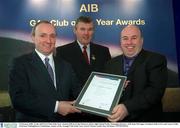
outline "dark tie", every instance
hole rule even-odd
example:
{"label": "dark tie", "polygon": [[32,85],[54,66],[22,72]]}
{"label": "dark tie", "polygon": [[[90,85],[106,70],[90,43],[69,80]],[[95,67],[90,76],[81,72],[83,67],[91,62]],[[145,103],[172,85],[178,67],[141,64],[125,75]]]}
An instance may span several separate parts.
{"label": "dark tie", "polygon": [[54,84],[54,77],[53,70],[50,64],[49,63],[49,58],[47,56],[45,59],[45,64],[51,78]]}
{"label": "dark tie", "polygon": [[89,63],[89,61],[86,49],[87,49],[87,46],[83,46],[83,55],[87,63],[88,65]]}
{"label": "dark tie", "polygon": [[131,59],[130,61],[130,59],[126,59],[124,69],[124,75],[127,76],[129,70],[131,65],[130,64]]}

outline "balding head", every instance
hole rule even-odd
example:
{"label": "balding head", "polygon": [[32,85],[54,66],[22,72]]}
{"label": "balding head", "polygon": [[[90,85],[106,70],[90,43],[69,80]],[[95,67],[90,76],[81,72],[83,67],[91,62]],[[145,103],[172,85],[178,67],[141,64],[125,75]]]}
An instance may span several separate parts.
{"label": "balding head", "polygon": [[125,27],[124,27],[122,31],[121,32],[121,48],[125,56],[129,57],[133,57],[135,56],[141,51],[143,43],[143,40],[140,28],[137,26],[133,25],[129,25]]}

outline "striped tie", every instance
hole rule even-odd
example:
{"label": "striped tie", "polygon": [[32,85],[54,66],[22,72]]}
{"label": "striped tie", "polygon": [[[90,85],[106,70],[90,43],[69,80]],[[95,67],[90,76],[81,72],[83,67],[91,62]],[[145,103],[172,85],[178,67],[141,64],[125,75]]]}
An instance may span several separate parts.
{"label": "striped tie", "polygon": [[50,64],[49,63],[49,58],[47,56],[45,59],[45,64],[51,78],[54,84],[54,77],[53,70]]}

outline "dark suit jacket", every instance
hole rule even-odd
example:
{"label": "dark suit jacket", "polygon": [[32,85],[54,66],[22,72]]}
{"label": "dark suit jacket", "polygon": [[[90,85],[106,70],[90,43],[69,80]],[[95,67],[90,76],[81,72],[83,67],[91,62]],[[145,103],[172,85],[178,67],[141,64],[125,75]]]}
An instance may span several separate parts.
{"label": "dark suit jacket", "polygon": [[76,40],[75,42],[59,47],[55,50],[57,50],[57,56],[61,57],[70,63],[71,63],[72,66],[76,74],[82,85],[83,86],[88,78],[91,72],[94,71],[102,71],[106,62],[111,58],[109,51],[110,50],[106,47],[95,44],[91,42],[90,45],[90,59],[91,65],[87,64],[83,56],[82,51],[80,47],[77,42]]}
{"label": "dark suit jacket", "polygon": [[57,88],[56,90],[52,81],[44,64],[35,51],[33,53],[21,56],[15,59],[12,64],[10,69],[9,80],[9,91],[13,106],[17,110],[16,117],[16,121],[66,121],[66,118],[54,113],[55,105],[56,101],[67,101],[75,99],[78,94],[80,90],[77,79],[69,63],[66,62],[59,58],[59,59],[54,58],[55,66],[56,80]]}
{"label": "dark suit jacket", "polygon": [[[88,78],[92,71],[97,71],[101,72],[103,69],[106,62],[111,59],[110,53],[108,48],[91,42],[90,45],[90,65],[86,63],[85,59],[84,59],[82,51],[80,47],[77,42],[76,40],[75,42],[59,47],[55,50],[57,50],[57,57],[61,57],[70,63],[71,63],[72,66],[81,84],[81,88],[83,87]],[[100,117],[89,114],[82,113],[80,114],[76,114],[74,117],[73,115],[71,121],[82,122],[88,122],[90,121],[95,122],[99,122],[105,121],[105,119]]]}
{"label": "dark suit jacket", "polygon": [[[129,71],[126,79],[131,81],[129,85],[126,88],[122,95],[120,102],[124,104],[127,108],[129,115],[125,120],[126,121],[160,121],[157,118],[162,110],[161,97],[162,99],[167,82],[167,64],[166,59],[164,56],[151,52],[143,50],[139,53],[139,54],[135,59]],[[114,58],[110,61],[109,61],[105,67],[107,73],[110,73],[119,75],[123,75],[123,56],[121,55]]]}

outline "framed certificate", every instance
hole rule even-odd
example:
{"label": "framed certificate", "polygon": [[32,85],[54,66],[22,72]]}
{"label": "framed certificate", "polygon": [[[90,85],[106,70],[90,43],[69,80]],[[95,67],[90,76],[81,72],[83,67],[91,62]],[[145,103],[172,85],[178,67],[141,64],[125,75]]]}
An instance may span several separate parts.
{"label": "framed certificate", "polygon": [[95,114],[101,116],[108,117],[106,116],[111,115],[113,109],[118,103],[120,99],[123,89],[126,80],[126,76],[123,76],[111,74],[96,72],[92,72],[87,81],[86,82],[85,86],[84,86],[75,102],[75,107],[85,112],[92,113],[90,114]]}

